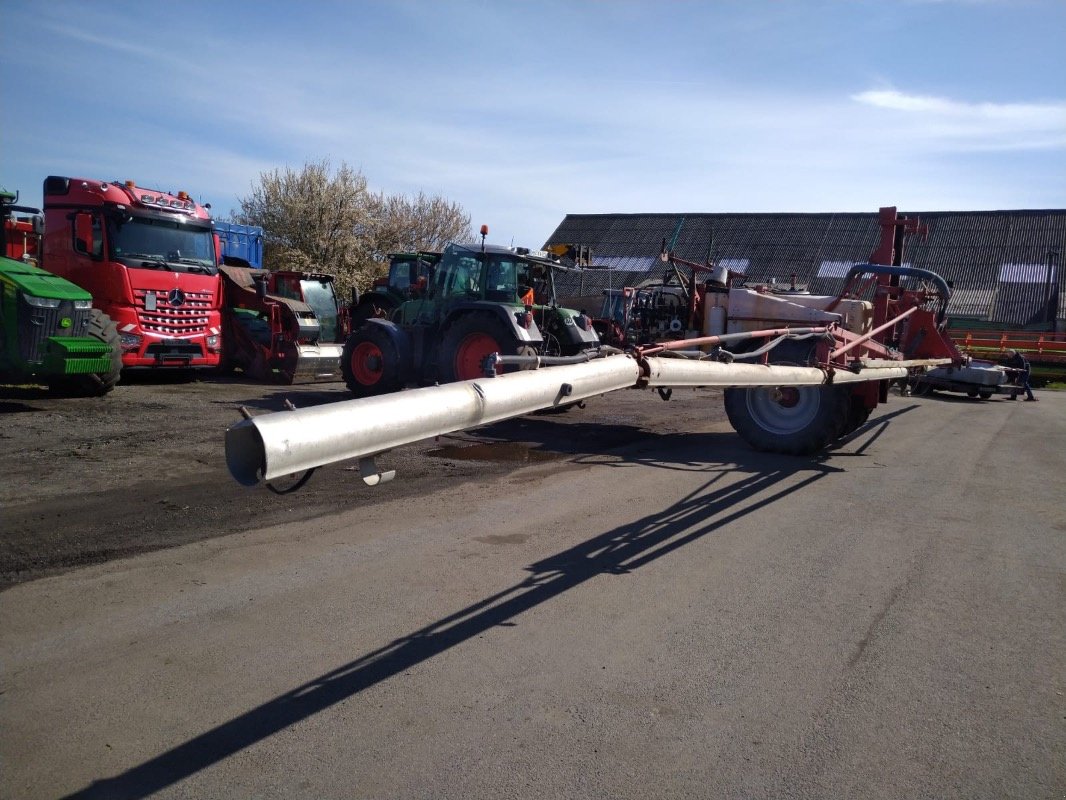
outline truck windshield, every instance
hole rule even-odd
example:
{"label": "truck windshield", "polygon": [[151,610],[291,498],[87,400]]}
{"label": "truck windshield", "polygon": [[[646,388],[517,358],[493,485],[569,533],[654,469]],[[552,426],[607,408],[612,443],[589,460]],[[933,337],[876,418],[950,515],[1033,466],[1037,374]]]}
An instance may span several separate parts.
{"label": "truck windshield", "polygon": [[305,303],[313,310],[320,324],[320,336],[323,341],[334,342],[337,338],[337,304],[332,282],[310,279],[304,279],[301,283]]}
{"label": "truck windshield", "polygon": [[120,261],[128,266],[213,274],[217,272],[213,235],[210,228],[186,224],[173,220],[148,217],[132,217],[124,220],[115,218],[108,219],[110,259]]}

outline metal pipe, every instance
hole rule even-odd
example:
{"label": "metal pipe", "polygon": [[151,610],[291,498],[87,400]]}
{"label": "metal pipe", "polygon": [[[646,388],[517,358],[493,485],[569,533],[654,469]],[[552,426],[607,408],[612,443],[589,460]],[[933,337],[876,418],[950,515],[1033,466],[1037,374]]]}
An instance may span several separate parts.
{"label": "metal pipe", "polygon": [[647,366],[646,385],[653,388],[705,387],[710,386],[725,388],[741,387],[806,386],[828,384],[860,382],[906,377],[909,369],[905,366],[864,369],[857,373],[841,369],[830,373],[816,367],[749,364],[727,364],[718,362],[660,358],[649,358],[644,360]]}
{"label": "metal pipe", "polygon": [[603,345],[595,350],[585,350],[571,356],[509,355],[504,355],[497,353],[490,355],[486,362],[486,377],[494,376],[498,367],[507,366],[522,366],[537,369],[542,367],[578,364],[583,363],[610,355],[621,354],[626,351],[610,346]]}
{"label": "metal pipe", "polygon": [[636,386],[641,366],[631,356],[614,356],[581,364],[518,372],[495,378],[479,379],[263,415],[239,422],[226,431],[226,458],[231,475],[246,486],[342,460],[367,457],[409,443],[518,416],[544,408],[576,402],[619,389]]}
{"label": "metal pipe", "polygon": [[638,361],[630,355],[616,355],[580,364],[517,372],[494,378],[479,379],[257,416],[240,421],[226,431],[226,461],[232,475],[238,482],[248,486],[342,460],[359,459],[365,481],[382,480],[371,460],[375,454],[417,441],[531,413],[537,410],[579,401],[624,388],[717,386],[721,387],[800,386],[900,378],[907,375],[906,361],[897,367],[828,373],[818,368],[737,364],[654,357]]}
{"label": "metal pipe", "polygon": [[918,310],[918,306],[914,306],[891,320],[853,340],[833,350],[829,356],[830,360],[836,358],[857,346],[869,340],[879,333],[887,329],[892,327],[902,320]]}
{"label": "metal pipe", "polygon": [[674,350],[695,347],[709,346],[755,338],[765,338],[773,336],[822,334],[830,330],[829,325],[819,327],[781,328],[725,334],[659,342],[639,348],[643,355],[652,355],[663,350]]}

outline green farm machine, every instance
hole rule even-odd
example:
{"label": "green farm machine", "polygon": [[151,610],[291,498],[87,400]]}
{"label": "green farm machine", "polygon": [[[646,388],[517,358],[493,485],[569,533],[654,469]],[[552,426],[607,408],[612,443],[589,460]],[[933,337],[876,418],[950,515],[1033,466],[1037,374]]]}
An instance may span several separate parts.
{"label": "green farm machine", "polygon": [[35,266],[41,236],[38,210],[16,205],[18,195],[0,191],[0,207],[3,217],[3,254],[0,258],[0,384],[44,384],[57,393],[79,396],[98,396],[108,393],[118,382],[122,366],[118,332],[110,318],[92,306],[92,295],[74,284]]}

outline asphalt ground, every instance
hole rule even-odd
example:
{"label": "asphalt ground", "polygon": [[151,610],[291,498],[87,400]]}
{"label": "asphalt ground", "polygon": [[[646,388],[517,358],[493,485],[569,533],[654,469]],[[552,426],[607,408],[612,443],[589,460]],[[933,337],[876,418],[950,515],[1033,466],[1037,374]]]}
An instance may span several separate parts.
{"label": "asphalt ground", "polygon": [[[86,565],[55,566],[0,593],[0,795],[112,797],[1059,797],[1065,788],[1066,514],[1058,485],[1066,467],[1066,395],[1040,391],[1041,403],[894,396],[858,432],[815,459],[752,453],[722,421],[717,393],[683,393],[665,405],[652,393],[628,392],[558,417],[530,417],[392,454],[397,481],[369,490],[345,464],[324,471],[322,486],[283,496],[229,486],[207,436],[201,455],[150,472],[109,461],[88,493],[119,492],[94,507],[101,520],[144,517],[151,504],[125,509],[121,497],[153,498],[151,486],[188,487],[188,505],[157,514],[208,527],[217,507],[234,528],[202,531],[183,544],[158,537],[140,551]],[[24,516],[78,492],[60,458],[40,456],[35,471],[49,471],[38,498],[4,506]],[[253,402],[260,387],[182,387],[223,419],[233,415],[233,394]],[[73,453],[91,451],[71,423],[64,444]],[[35,467],[17,464],[16,480],[28,480]],[[257,409],[285,399],[268,391]],[[161,419],[179,415],[157,398]],[[70,414],[52,407],[15,414]],[[105,471],[127,483],[107,489]]]}

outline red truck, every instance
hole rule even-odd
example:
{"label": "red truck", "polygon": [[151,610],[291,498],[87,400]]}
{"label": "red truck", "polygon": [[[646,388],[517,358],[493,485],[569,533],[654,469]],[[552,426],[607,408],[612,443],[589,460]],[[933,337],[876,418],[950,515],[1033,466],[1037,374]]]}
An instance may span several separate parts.
{"label": "red truck", "polygon": [[221,349],[219,245],[208,210],[192,200],[186,192],[169,193],[137,186],[133,181],[111,182],[49,175],[43,183],[44,230],[41,266],[91,292],[94,305],[115,321],[121,340],[123,367],[218,367]]}

